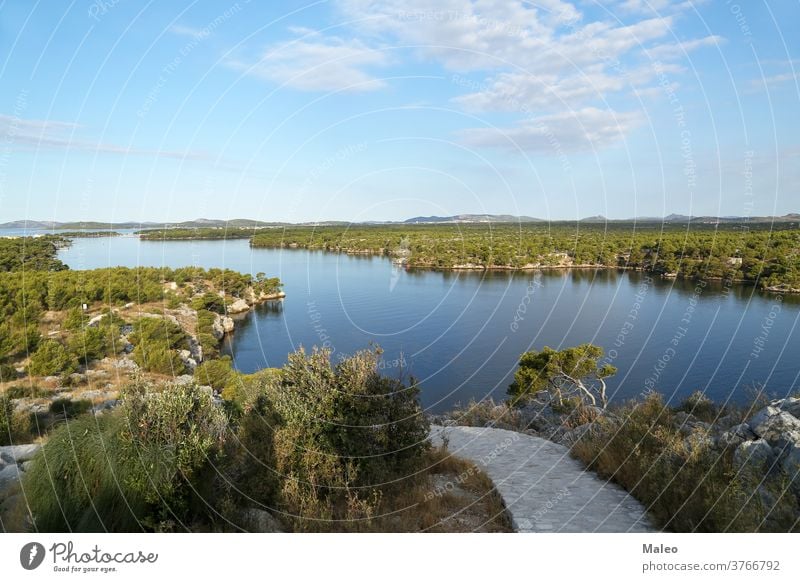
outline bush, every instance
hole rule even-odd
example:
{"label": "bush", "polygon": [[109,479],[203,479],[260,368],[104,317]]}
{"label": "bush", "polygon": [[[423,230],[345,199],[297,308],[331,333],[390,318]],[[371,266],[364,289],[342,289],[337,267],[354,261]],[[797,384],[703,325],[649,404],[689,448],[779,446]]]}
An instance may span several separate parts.
{"label": "bush", "polygon": [[[704,438],[684,437],[674,425],[674,412],[665,405],[660,395],[654,394],[641,403],[631,403],[615,412],[619,420],[603,417],[594,423],[593,428],[573,446],[572,453],[601,475],[618,483],[644,504],[662,527],[677,532],[745,532],[760,531],[768,527],[758,491],[765,475],[736,470],[731,451],[714,449]],[[772,509],[772,523],[793,514],[793,497],[776,490],[774,496],[783,505]],[[797,527],[789,516],[784,532]]]}
{"label": "bush", "polygon": [[88,318],[81,307],[74,307],[67,311],[63,324],[64,328],[70,331],[77,331],[83,328],[88,322]]}
{"label": "bush", "polygon": [[191,300],[191,307],[198,311],[204,310],[219,314],[225,314],[225,303],[222,297],[215,293],[207,292],[203,294],[195,297]]}
{"label": "bush", "polygon": [[15,411],[14,405],[9,398],[4,395],[0,395],[0,446],[29,443],[33,440],[32,425],[29,414],[22,412]]}
{"label": "bush", "polygon": [[71,355],[61,343],[55,340],[45,340],[39,346],[32,356],[28,368],[28,373],[33,376],[50,376],[60,374],[68,374],[77,370],[77,361],[73,355]]}
{"label": "bush", "polygon": [[196,367],[194,374],[197,382],[202,385],[208,385],[218,391],[222,391],[228,383],[234,373],[232,365],[232,360],[228,355],[220,359],[206,360]]}
{"label": "bush", "polygon": [[168,375],[180,375],[186,372],[185,366],[175,349],[186,347],[186,336],[180,326],[166,319],[145,317],[136,321],[133,333],[128,337],[135,346],[132,356],[133,360],[143,369],[150,372]]}
{"label": "bush", "polygon": [[720,408],[702,392],[696,390],[680,404],[674,410],[685,412],[702,421],[712,423],[716,421],[721,414]]}
{"label": "bush", "polygon": [[89,400],[73,400],[69,398],[60,398],[53,401],[50,405],[49,410],[52,414],[60,416],[66,419],[72,418],[89,411],[92,407],[92,402]]}
{"label": "bush", "polygon": [[18,378],[19,374],[17,371],[15,366],[8,364],[0,364],[0,382],[6,382],[14,380]]}
{"label": "bush", "polygon": [[225,417],[208,396],[193,385],[168,385],[160,387],[137,381],[123,392],[123,404],[115,411],[98,416],[82,416],[64,424],[54,432],[25,475],[23,483],[36,529],[41,532],[174,530],[205,515],[207,507],[193,492],[208,479],[202,473],[221,446],[225,428]]}
{"label": "bush", "polygon": [[185,365],[179,355],[164,344],[155,343],[153,344],[141,344],[136,346],[132,353],[132,358],[140,368],[146,371],[159,374],[176,376],[183,375],[186,371]]}
{"label": "bush", "polygon": [[120,334],[116,328],[105,326],[101,327],[89,327],[78,330],[70,337],[67,343],[67,348],[70,353],[84,365],[88,366],[90,361],[103,359],[107,356],[115,354],[114,343]]}
{"label": "bush", "polygon": [[11,386],[5,391],[4,396],[10,400],[25,398],[37,398],[47,393],[38,386],[34,384],[20,384]]}
{"label": "bush", "polygon": [[297,529],[324,529],[333,527],[333,522],[340,521],[337,527],[358,527],[359,521],[370,519],[379,501],[381,486],[408,476],[419,470],[429,446],[427,442],[429,427],[418,402],[418,389],[414,383],[407,387],[400,381],[381,376],[377,371],[378,352],[362,351],[332,367],[328,350],[316,350],[308,357],[302,350],[292,355],[280,376],[265,383],[266,396],[272,400],[283,423],[275,433],[275,457],[278,474],[285,476],[281,493],[282,502],[289,514],[303,516],[295,521]]}
{"label": "bush", "polygon": [[225,461],[222,472],[224,477],[221,481],[223,491],[230,503],[235,507],[250,506],[275,507],[280,501],[279,496],[281,477],[275,468],[276,464],[274,446],[275,432],[280,425],[280,419],[267,397],[260,396],[239,423],[235,439],[231,439],[226,448]]}

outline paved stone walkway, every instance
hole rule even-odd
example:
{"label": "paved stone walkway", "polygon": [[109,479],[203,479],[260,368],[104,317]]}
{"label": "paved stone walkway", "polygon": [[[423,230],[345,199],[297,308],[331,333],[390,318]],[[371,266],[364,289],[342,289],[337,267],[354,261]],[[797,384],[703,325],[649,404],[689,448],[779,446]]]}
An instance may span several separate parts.
{"label": "paved stone walkway", "polygon": [[435,426],[430,433],[434,444],[441,444],[443,431],[449,441],[448,450],[457,456],[471,460],[491,477],[511,514],[515,529],[521,532],[641,532],[656,531],[641,504],[617,485],[604,481],[585,469],[580,462],[570,457],[566,447],[541,438],[501,429],[473,427],[445,427]]}

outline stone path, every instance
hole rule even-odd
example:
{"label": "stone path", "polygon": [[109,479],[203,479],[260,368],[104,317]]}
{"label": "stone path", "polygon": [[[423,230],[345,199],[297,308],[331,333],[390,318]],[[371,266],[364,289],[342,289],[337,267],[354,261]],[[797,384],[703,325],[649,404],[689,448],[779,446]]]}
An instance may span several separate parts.
{"label": "stone path", "polygon": [[541,438],[502,429],[458,426],[448,427],[434,426],[430,433],[435,445],[442,444],[442,432],[448,440],[448,449],[454,455],[471,460],[491,477],[512,517],[515,529],[521,532],[643,532],[656,531],[642,505],[617,485],[604,481],[585,469],[580,462],[570,457],[566,447]]}

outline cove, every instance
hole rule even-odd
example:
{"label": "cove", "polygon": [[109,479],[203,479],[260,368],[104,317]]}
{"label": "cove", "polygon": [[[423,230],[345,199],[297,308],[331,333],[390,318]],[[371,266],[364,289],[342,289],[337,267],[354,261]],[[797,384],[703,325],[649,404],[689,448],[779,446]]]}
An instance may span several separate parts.
{"label": "cove", "polygon": [[634,398],[655,389],[675,403],[698,389],[719,402],[745,402],[758,387],[780,397],[798,390],[800,342],[800,297],[763,293],[750,286],[662,279],[634,272],[579,270],[528,272],[485,272],[405,270],[383,257],[282,249],[251,249],[247,240],[149,242],[131,235],[106,239],[77,239],[59,255],[73,270],[113,266],[184,266],[217,267],[281,277],[287,297],[283,301],[264,304],[236,323],[237,328],[224,347],[242,372],[283,365],[289,353],[301,347],[327,346],[335,358],[378,344],[384,350],[382,368],[384,374],[414,376],[420,383],[422,404],[431,412],[440,412],[475,398],[503,399],[520,354],[526,350],[594,343],[606,349],[607,361],[620,370],[608,383],[612,400]]}

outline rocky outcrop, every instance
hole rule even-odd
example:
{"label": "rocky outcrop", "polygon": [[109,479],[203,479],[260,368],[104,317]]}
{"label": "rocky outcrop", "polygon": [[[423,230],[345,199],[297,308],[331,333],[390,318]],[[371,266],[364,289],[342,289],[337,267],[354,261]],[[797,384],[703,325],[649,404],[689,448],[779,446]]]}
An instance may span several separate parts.
{"label": "rocky outcrop", "polygon": [[223,338],[225,334],[230,333],[234,330],[235,326],[234,320],[230,317],[217,315],[212,326],[212,333],[215,338],[219,340]]}
{"label": "rocky outcrop", "polygon": [[0,447],[0,508],[4,505],[7,497],[10,503],[10,496],[14,494],[18,489],[17,485],[29,464],[29,463],[40,449],[42,445],[36,444],[25,444]]}
{"label": "rocky outcrop", "polygon": [[246,312],[250,310],[250,306],[246,300],[242,299],[238,299],[227,307],[227,314],[238,314]]}

